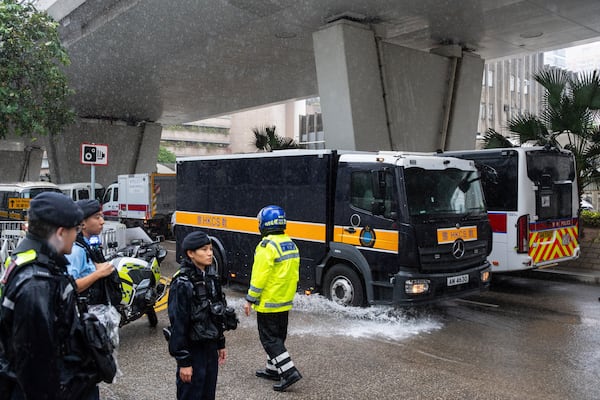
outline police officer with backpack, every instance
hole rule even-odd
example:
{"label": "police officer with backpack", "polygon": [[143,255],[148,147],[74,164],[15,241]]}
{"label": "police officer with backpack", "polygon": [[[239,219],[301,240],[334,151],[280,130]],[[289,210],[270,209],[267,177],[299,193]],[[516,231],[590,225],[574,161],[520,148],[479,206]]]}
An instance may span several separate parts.
{"label": "police officer with backpack", "polygon": [[299,278],[299,265],[300,259],[299,252],[294,242],[284,233],[287,223],[285,212],[281,207],[274,205],[262,208],[258,215],[259,230],[263,238],[256,248],[249,289],[246,296],[246,302],[244,306],[245,313],[248,317],[252,307],[257,313],[257,322],[260,341],[268,356],[265,369],[257,370],[255,376],[278,382],[273,385],[274,391],[284,391],[302,378],[285,346],[285,342],[287,335],[289,312],[291,310]]}
{"label": "police officer with backpack", "polygon": [[96,377],[85,349],[78,320],[75,284],[67,272],[65,254],[70,254],[83,217],[81,209],[69,198],[61,193],[43,192],[31,200],[28,216],[28,231],[25,238],[6,261],[6,269],[1,279],[2,292],[0,310],[0,399],[90,399],[95,395]]}

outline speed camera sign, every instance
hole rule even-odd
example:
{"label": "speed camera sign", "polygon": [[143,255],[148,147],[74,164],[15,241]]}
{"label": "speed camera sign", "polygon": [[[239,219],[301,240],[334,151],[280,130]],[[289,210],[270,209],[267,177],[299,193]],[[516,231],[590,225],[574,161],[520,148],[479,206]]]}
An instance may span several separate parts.
{"label": "speed camera sign", "polygon": [[104,144],[82,143],[81,148],[81,155],[80,162],[83,164],[104,165],[108,165],[108,146]]}

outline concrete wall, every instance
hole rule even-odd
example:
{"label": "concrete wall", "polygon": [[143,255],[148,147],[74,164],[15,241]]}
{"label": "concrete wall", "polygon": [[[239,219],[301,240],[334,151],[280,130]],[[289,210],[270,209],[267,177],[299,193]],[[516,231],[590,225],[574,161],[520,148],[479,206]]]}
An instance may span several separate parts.
{"label": "concrete wall", "polygon": [[570,267],[580,269],[595,270],[600,271],[600,228],[583,227],[583,237],[579,237],[579,241],[581,250],[581,255],[577,260],[571,261],[561,264],[561,267],[568,268]]}
{"label": "concrete wall", "polygon": [[90,180],[91,167],[80,163],[80,149],[82,143],[108,144],[108,166],[95,166],[96,174],[96,182],[106,186],[116,180],[119,174],[129,174],[155,171],[162,128],[160,124],[150,123],[142,123],[135,125],[131,125],[118,121],[112,121],[89,119],[79,119],[76,123],[70,126],[62,133],[44,140],[50,167],[50,174],[54,183],[70,183]]}

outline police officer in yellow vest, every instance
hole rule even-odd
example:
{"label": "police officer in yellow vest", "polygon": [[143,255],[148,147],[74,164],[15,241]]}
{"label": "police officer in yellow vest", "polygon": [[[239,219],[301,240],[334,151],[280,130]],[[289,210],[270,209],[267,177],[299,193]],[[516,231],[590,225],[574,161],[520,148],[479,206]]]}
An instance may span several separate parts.
{"label": "police officer in yellow vest", "polygon": [[76,285],[66,268],[68,262],[64,255],[71,253],[84,213],[71,199],[61,193],[44,192],[39,194],[31,201],[28,213],[29,228],[26,237],[16,248],[12,257],[6,260],[6,269],[2,277],[2,302],[0,306],[0,399],[68,399],[89,400],[96,398],[96,384],[98,380],[81,338],[77,313]]}
{"label": "police officer in yellow vest", "polygon": [[300,256],[296,245],[284,232],[286,228],[286,216],[284,210],[278,206],[272,205],[263,208],[258,215],[259,229],[263,238],[256,248],[249,290],[246,296],[245,313],[248,317],[252,307],[257,313],[257,322],[260,341],[268,356],[265,370],[256,370],[256,376],[278,382],[274,384],[273,389],[277,391],[284,391],[291,385],[300,380],[302,376],[295,366],[285,346],[289,314],[296,291],[299,278],[299,270]]}

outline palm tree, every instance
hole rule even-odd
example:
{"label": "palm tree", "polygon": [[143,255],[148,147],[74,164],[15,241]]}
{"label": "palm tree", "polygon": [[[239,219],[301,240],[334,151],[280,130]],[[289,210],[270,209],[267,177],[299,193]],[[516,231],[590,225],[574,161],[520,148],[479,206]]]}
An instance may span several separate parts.
{"label": "palm tree", "polygon": [[299,145],[291,138],[279,136],[275,133],[276,127],[274,126],[264,126],[262,127],[255,127],[251,129],[255,137],[255,141],[254,143],[257,149],[269,152],[274,150],[287,149],[299,148]]}
{"label": "palm tree", "polygon": [[[600,178],[600,128],[596,122],[600,108],[600,76],[598,71],[579,74],[574,74],[563,69],[549,68],[534,74],[534,79],[546,89],[544,100],[544,108],[539,116],[528,114],[520,115],[508,121],[508,128],[515,138],[522,144],[526,142],[532,142],[538,145],[550,145],[559,147],[559,141],[565,143],[564,148],[570,150],[575,156],[578,179],[578,193],[581,198],[583,189]],[[489,129],[484,138],[484,148],[512,147],[508,140],[496,131]]]}

